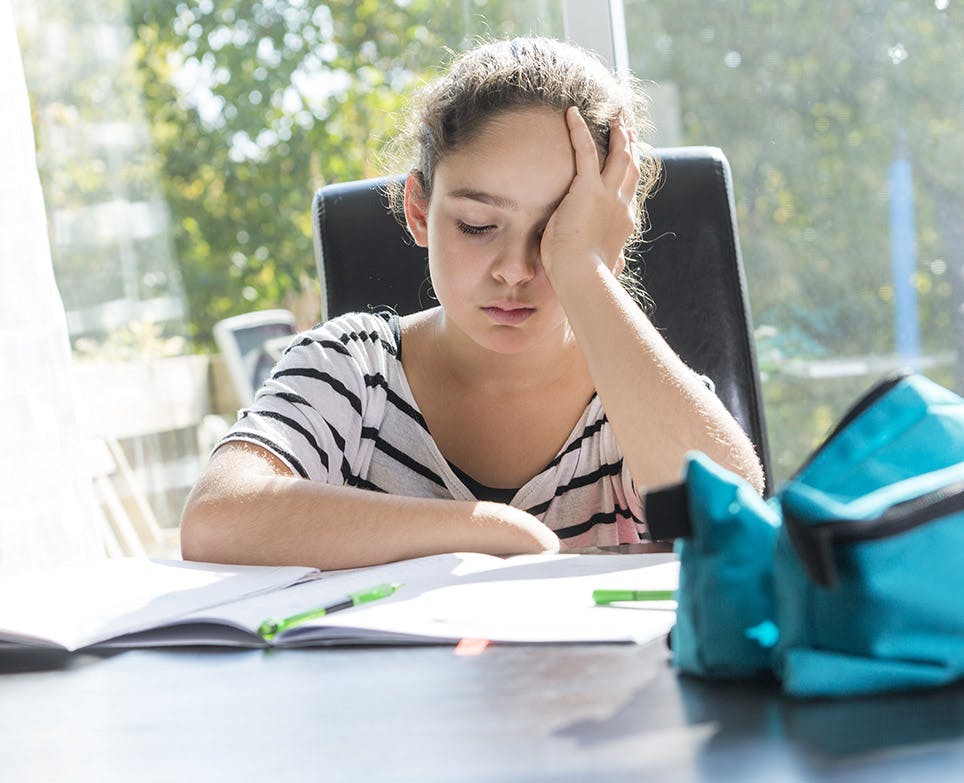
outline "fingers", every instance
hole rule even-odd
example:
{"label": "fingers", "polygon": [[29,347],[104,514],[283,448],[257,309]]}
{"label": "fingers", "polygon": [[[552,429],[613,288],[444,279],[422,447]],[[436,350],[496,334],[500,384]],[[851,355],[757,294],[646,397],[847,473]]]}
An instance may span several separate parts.
{"label": "fingers", "polygon": [[635,199],[637,188],[641,178],[639,151],[637,147],[635,130],[629,133],[629,143],[630,164],[627,169],[621,190],[626,196]]}
{"label": "fingers", "polygon": [[631,201],[635,195],[640,176],[640,171],[635,151],[634,136],[625,126],[620,117],[613,123],[610,134],[610,147],[602,174],[603,181],[609,189],[617,191],[624,201]]}
{"label": "fingers", "polygon": [[618,275],[626,264],[621,252],[624,244],[636,228],[636,190],[640,175],[633,153],[633,138],[622,122],[614,121],[610,133],[609,147],[600,166],[601,154],[592,133],[577,107],[571,105],[565,114],[576,170],[568,192],[550,219],[543,237],[543,264],[547,272],[555,265],[551,260],[555,247],[562,246],[562,238],[566,239],[567,254],[577,242],[586,247],[591,256],[600,259]]}
{"label": "fingers", "polygon": [[566,112],[566,119],[570,135],[570,139],[575,155],[576,175],[586,175],[599,172],[599,158],[595,143],[587,124],[576,106],[570,106]]}
{"label": "fingers", "polygon": [[609,149],[606,157],[605,164],[600,172],[598,151],[589,128],[577,107],[573,106],[566,111],[566,118],[575,155],[576,173],[584,175],[598,172],[605,188],[618,194],[621,199],[628,203],[633,202],[640,177],[640,171],[635,148],[635,133],[627,129],[620,117],[614,121],[611,128]]}

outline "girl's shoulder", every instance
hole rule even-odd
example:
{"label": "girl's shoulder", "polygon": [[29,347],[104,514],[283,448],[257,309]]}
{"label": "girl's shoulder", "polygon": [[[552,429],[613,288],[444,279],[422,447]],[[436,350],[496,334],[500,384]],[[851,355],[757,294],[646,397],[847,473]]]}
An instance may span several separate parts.
{"label": "girl's shoulder", "polygon": [[413,313],[396,320],[398,330],[399,346],[403,335],[406,348],[406,352],[410,360],[414,354],[421,352],[423,348],[429,344],[431,336],[435,334],[437,324],[441,311],[441,307],[435,307]]}
{"label": "girl's shoulder", "polygon": [[400,329],[398,316],[390,311],[385,310],[372,313],[354,312],[341,315],[319,324],[299,336],[296,341],[308,342],[323,348],[333,349],[340,353],[355,355],[366,354],[381,355],[386,354],[397,359],[400,343]]}

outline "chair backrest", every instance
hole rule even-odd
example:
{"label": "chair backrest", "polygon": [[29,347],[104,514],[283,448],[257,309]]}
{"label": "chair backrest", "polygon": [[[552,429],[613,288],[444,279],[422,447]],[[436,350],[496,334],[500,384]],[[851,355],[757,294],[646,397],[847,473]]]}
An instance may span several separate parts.
{"label": "chair backrest", "polygon": [[[738,238],[729,165],[721,150],[711,146],[657,149],[663,164],[662,182],[647,204],[650,226],[637,253],[642,284],[655,304],[651,317],[668,342],[690,367],[712,379],[722,402],[750,436],[763,463],[768,489],[771,485],[770,457],[746,286]],[[430,298],[426,250],[415,245],[401,224],[388,211],[383,189],[390,177],[324,186],[315,193],[312,208],[316,258],[321,282],[323,318],[389,305],[402,316],[437,304]]]}

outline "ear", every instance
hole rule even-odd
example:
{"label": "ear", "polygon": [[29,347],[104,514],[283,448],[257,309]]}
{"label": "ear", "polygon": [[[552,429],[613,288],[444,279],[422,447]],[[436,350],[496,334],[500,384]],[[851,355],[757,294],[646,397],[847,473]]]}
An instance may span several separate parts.
{"label": "ear", "polygon": [[424,192],[421,175],[415,172],[409,172],[405,183],[404,200],[404,211],[407,228],[418,246],[427,247],[428,241],[427,219],[428,205]]}

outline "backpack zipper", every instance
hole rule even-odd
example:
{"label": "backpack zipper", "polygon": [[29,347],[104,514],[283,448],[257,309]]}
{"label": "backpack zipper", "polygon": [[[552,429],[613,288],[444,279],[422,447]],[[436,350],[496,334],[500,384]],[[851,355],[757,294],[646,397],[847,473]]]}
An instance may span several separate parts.
{"label": "backpack zipper", "polygon": [[847,410],[828,436],[811,453],[804,461],[802,465],[789,477],[788,482],[798,477],[835,438],[857,418],[900,383],[913,373],[909,370],[903,370],[891,376],[881,380],[873,386]]}
{"label": "backpack zipper", "polygon": [[836,584],[837,576],[834,555],[835,545],[839,543],[856,543],[884,539],[905,533],[936,520],[964,512],[964,481],[958,481],[926,494],[895,504],[874,520],[833,520],[804,523],[785,511],[783,520],[786,531],[797,554],[810,577],[816,582],[826,587]]}

